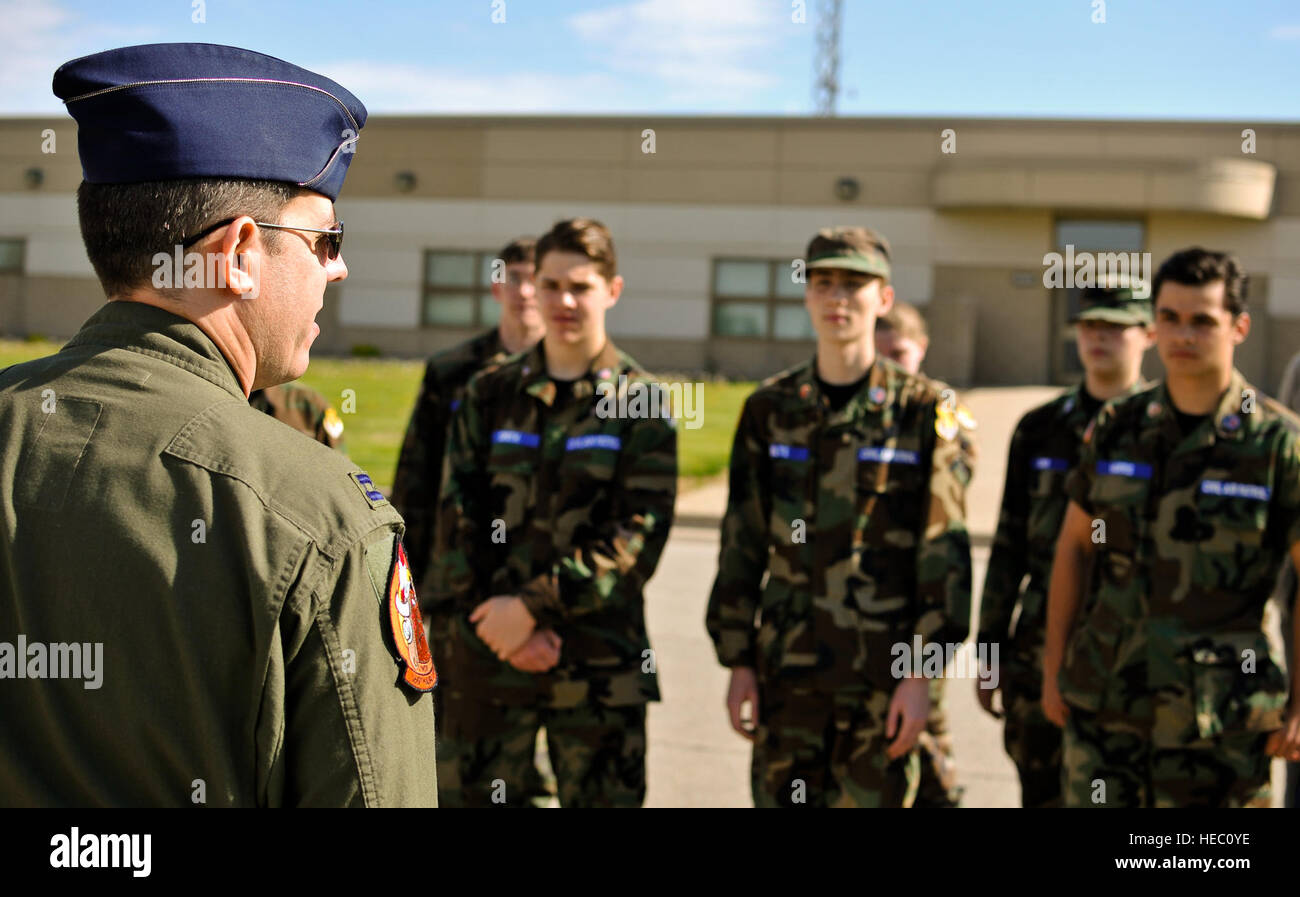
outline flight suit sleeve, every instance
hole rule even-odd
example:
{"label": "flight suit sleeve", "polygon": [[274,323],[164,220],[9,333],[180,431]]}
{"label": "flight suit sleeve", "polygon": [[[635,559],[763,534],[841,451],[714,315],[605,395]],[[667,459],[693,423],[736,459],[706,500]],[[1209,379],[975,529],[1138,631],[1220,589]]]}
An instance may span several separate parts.
{"label": "flight suit sleeve", "polygon": [[972,465],[968,446],[958,430],[944,435],[939,433],[937,404],[922,411],[922,418],[934,422],[933,444],[928,490],[928,506],[917,546],[917,614],[914,632],[924,640],[951,643],[963,642],[969,637],[971,621],[971,560],[969,535],[965,523],[965,493],[971,477]]}
{"label": "flight suit sleeve", "polygon": [[415,582],[421,585],[428,571],[430,550],[439,503],[439,492],[447,434],[447,421],[440,393],[441,389],[434,364],[428,363],[400,451],[394,475],[391,502],[406,523],[405,544]]}
{"label": "flight suit sleeve", "polygon": [[[396,571],[397,526],[373,531],[332,562],[311,546],[301,579],[290,592],[280,619],[280,638],[283,649],[283,740],[281,758],[284,803],[293,806],[437,806],[433,699],[404,681],[406,667],[390,630],[387,581]],[[415,636],[423,642],[423,630],[417,625]]]}
{"label": "flight suit sleeve", "polygon": [[747,401],[742,411],[734,438],[730,461],[728,504],[722,524],[721,543],[717,572],[706,611],[706,628],[713,642],[719,662],[728,667],[756,665],[756,637],[755,620],[760,601],[761,584],[767,569],[767,521],[761,475],[764,445],[757,427],[752,403]]}
{"label": "flight suit sleeve", "polygon": [[1027,454],[1025,424],[1023,418],[1013,434],[1009,451],[1004,488],[998,523],[982,592],[977,639],[980,643],[997,643],[1007,636],[1022,581],[1028,570],[1029,461]]}
{"label": "flight suit sleeve", "polygon": [[589,520],[592,537],[572,546],[553,564],[550,573],[537,576],[523,585],[518,593],[541,628],[626,605],[629,596],[638,595],[654,572],[666,542],[673,517],[677,477],[676,422],[655,416],[636,419],[624,433],[610,517],[606,520]]}
{"label": "flight suit sleeve", "polygon": [[459,609],[470,612],[482,597],[477,594],[481,538],[487,537],[481,507],[488,490],[488,478],[485,465],[488,438],[485,432],[477,379],[471,379],[463,402],[452,418],[448,431],[439,496],[438,514],[434,534],[436,541],[428,581],[431,591],[421,608],[433,615],[450,614]]}

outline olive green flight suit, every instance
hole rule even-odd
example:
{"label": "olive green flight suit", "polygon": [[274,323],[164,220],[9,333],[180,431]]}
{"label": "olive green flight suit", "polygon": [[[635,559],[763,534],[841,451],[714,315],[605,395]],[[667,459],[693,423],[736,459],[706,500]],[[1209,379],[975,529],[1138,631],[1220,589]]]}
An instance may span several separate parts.
{"label": "olive green flight suit", "polygon": [[153,306],[116,300],[101,308],[58,354],[0,371],[0,775],[0,806],[338,806],[437,805],[432,698],[407,683],[423,634],[396,645],[403,618],[393,612],[415,602],[405,586],[401,519],[350,460],[250,407],[237,378],[217,347],[195,324]]}

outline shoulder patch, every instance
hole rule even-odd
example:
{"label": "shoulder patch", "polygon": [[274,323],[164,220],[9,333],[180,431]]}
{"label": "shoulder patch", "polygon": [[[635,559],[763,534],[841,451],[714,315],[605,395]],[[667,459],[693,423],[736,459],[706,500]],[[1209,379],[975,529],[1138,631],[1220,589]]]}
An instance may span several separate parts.
{"label": "shoulder patch", "polygon": [[323,421],[323,425],[326,432],[331,438],[337,440],[342,434],[344,430],[344,425],[342,420],[336,410],[331,406],[327,406],[324,413]]}
{"label": "shoulder patch", "polygon": [[377,490],[368,474],[362,471],[354,471],[348,475],[362,493],[372,508],[378,508],[390,504],[381,492]]}
{"label": "shoulder patch", "polygon": [[941,404],[936,407],[935,429],[938,436],[946,441],[951,441],[958,435],[959,429],[958,419],[954,412]]}
{"label": "shoulder patch", "polygon": [[429,692],[437,684],[437,673],[425,636],[423,624],[405,551],[400,539],[394,539],[396,547],[389,576],[387,606],[390,628],[402,669],[402,681],[418,692]]}

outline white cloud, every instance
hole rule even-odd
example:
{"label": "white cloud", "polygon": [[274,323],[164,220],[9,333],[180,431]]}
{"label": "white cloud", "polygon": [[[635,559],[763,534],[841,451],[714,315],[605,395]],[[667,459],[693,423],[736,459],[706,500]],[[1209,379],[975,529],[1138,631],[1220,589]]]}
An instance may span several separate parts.
{"label": "white cloud", "polygon": [[743,91],[765,88],[777,82],[767,71],[765,55],[777,42],[782,24],[788,23],[788,12],[780,4],[759,0],[640,0],[636,2],[574,15],[568,22],[593,56],[601,59],[612,69],[655,78],[672,88]]}
{"label": "white cloud", "polygon": [[1300,25],[1279,25],[1270,30],[1270,37],[1274,39],[1283,40],[1300,40]]}
{"label": "white cloud", "polygon": [[345,60],[335,63],[321,64],[314,69],[342,84],[365,104],[370,113],[442,113],[477,114],[570,112],[575,113],[616,111],[624,105],[617,80],[600,73],[561,74],[526,72],[473,75],[461,71],[403,63],[375,63],[363,60]]}
{"label": "white cloud", "polygon": [[54,0],[0,0],[0,22],[4,22],[6,30],[5,49],[0,54],[0,83],[3,87],[3,95],[0,99],[0,113],[14,115],[41,115],[62,113],[62,104],[50,89],[53,75],[58,66],[72,59],[112,47],[148,42],[155,30],[141,27],[125,27],[87,20],[79,14],[67,11]]}
{"label": "white cloud", "polygon": [[461,69],[402,63],[377,63],[356,59],[323,64],[316,69],[342,84],[363,100],[371,111],[385,113],[532,113],[629,114],[669,104],[680,109],[695,107],[704,96],[712,107],[727,107],[776,82],[766,63],[789,18],[784,6],[772,0],[641,0],[572,16],[565,23],[572,35],[561,36],[551,57],[571,62],[568,70],[533,71],[469,74]]}

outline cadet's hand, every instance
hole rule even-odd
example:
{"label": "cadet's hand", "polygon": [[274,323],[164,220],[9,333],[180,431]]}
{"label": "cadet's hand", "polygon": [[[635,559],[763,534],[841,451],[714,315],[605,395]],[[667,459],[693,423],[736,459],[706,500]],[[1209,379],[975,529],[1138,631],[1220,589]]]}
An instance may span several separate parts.
{"label": "cadet's hand", "polygon": [[480,604],[470,615],[469,621],[476,624],[476,633],[497,655],[502,660],[506,660],[526,642],[534,630],[536,622],[521,599],[516,596],[494,596]]}
{"label": "cadet's hand", "polygon": [[522,671],[532,673],[544,673],[558,664],[562,639],[551,629],[535,630],[524,645],[508,658],[509,664]]}
{"label": "cadet's hand", "polygon": [[892,695],[888,709],[885,736],[894,739],[888,746],[887,754],[891,760],[904,755],[914,747],[918,736],[924,730],[929,712],[929,680],[921,676],[901,680]]}
{"label": "cadet's hand", "polygon": [[1064,728],[1069,711],[1068,706],[1062,698],[1056,676],[1045,674],[1042,687],[1042,706],[1044,714],[1053,724],[1060,728]]}
{"label": "cadet's hand", "polygon": [[[1003,703],[1003,711],[994,708],[994,696],[1000,692],[1000,687],[986,687],[986,680],[978,677],[975,681],[976,693],[979,703],[983,710],[998,719],[1002,719],[1005,708],[1005,703]],[[988,681],[995,682],[1000,682],[1000,671],[996,665],[990,665]],[[1005,694],[1002,701],[1005,702]]]}
{"label": "cadet's hand", "polygon": [[[738,666],[732,668],[726,704],[732,728],[743,737],[752,742],[755,738],[755,733],[758,722],[758,690],[755,670],[751,667]],[[750,707],[748,721],[742,715],[742,705],[747,703]]]}
{"label": "cadet's hand", "polygon": [[1265,749],[1269,756],[1280,758],[1289,762],[1300,762],[1300,709],[1290,712],[1283,723],[1283,728],[1272,733],[1267,741]]}

